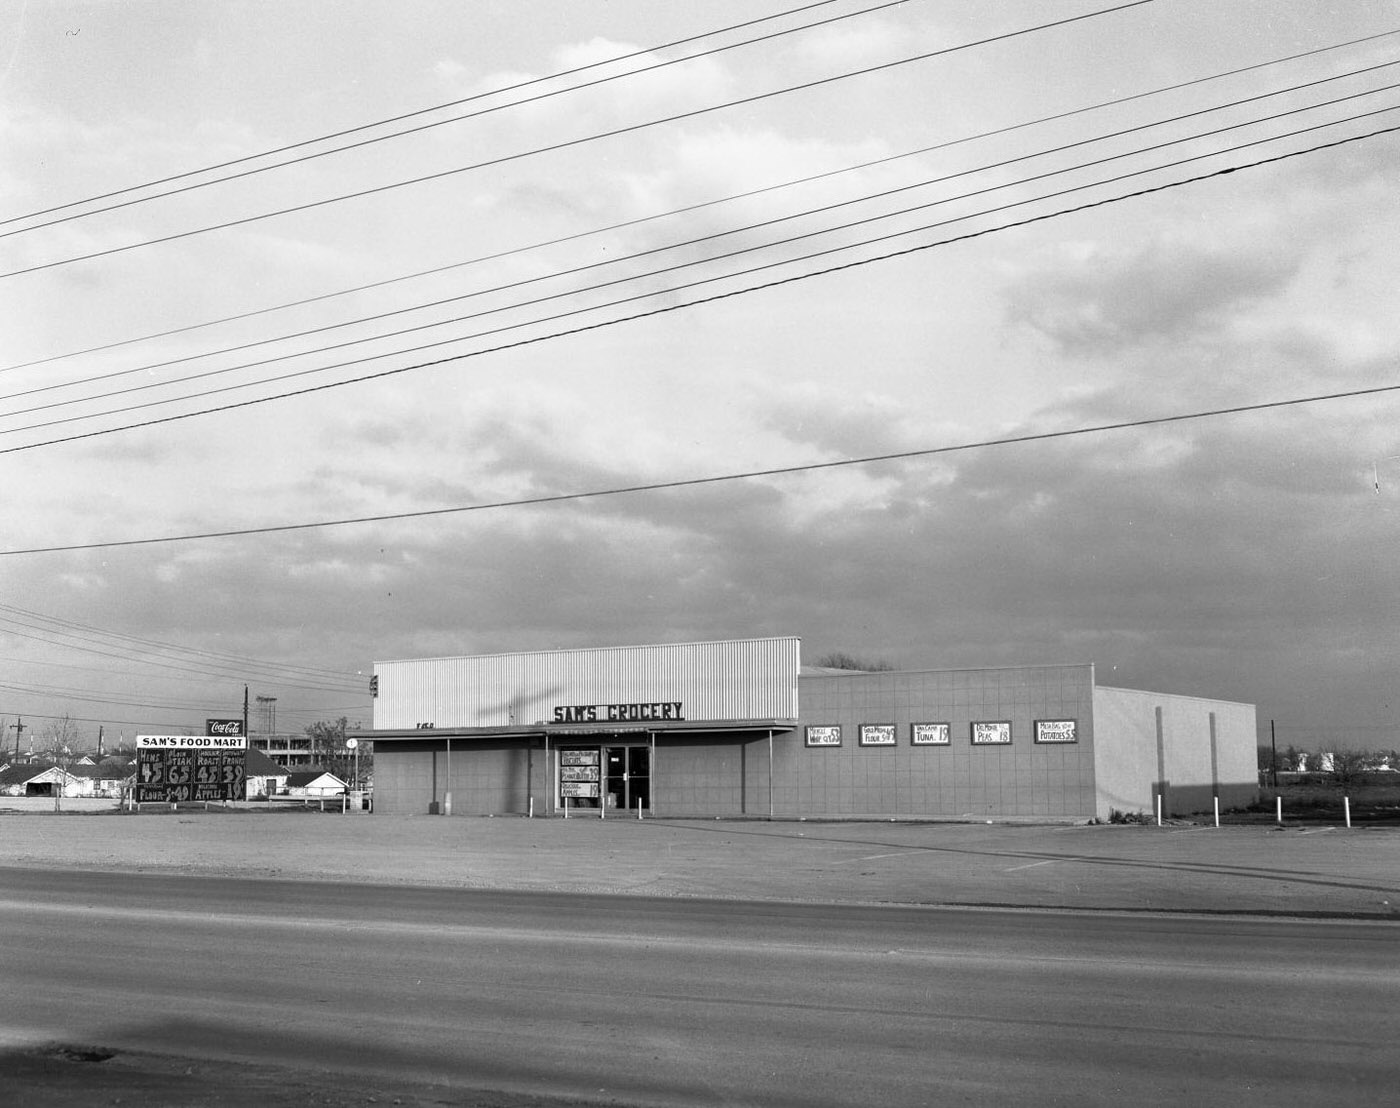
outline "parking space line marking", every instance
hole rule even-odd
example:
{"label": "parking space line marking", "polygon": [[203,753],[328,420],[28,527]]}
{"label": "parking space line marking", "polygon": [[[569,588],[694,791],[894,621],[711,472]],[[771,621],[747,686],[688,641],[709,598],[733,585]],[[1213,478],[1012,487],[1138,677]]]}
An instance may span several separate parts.
{"label": "parking space line marking", "polygon": [[1002,872],[1014,872],[1021,870],[1052,864],[1062,859],[1050,859],[1042,861],[1009,868]]}

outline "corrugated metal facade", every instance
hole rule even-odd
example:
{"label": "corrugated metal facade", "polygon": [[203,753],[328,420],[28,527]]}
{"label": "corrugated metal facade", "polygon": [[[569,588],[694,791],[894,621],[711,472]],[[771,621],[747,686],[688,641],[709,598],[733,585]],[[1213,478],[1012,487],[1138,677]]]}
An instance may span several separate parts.
{"label": "corrugated metal facade", "polygon": [[374,729],[506,727],[556,722],[555,709],[563,706],[626,704],[678,704],[685,720],[726,721],[796,718],[800,641],[795,637],[774,638],[568,650],[381,662],[373,666],[379,691],[373,707]]}

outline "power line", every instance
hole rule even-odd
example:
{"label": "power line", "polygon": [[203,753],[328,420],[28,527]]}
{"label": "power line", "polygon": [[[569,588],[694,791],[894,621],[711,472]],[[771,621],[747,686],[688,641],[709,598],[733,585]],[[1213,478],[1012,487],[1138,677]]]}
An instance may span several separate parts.
{"label": "power line", "polygon": [[[872,7],[834,16],[643,67],[445,119],[362,140],[269,165],[101,207],[9,231],[0,231],[0,239],[248,177],[453,123],[468,120],[631,77],[871,13],[889,7],[901,6],[906,0],[887,0]],[[32,218],[240,164],[402,120],[513,91],[642,56],[658,50],[783,17],[805,9],[799,8],[650,49],[634,52],[572,69],[398,116],[226,162],[216,166],[194,170],[22,216],[0,220],[0,227],[28,218]],[[824,6],[836,0],[823,0],[806,8]]]}
{"label": "power line", "polygon": [[[69,720],[75,723],[86,723],[143,728],[148,727],[162,727],[177,731],[187,731],[199,726],[184,721],[178,722],[167,720],[122,720],[103,717],[78,717],[65,713],[61,715],[47,714],[20,708],[11,710],[16,716],[54,721]],[[340,707],[290,710],[289,714],[299,715],[308,714],[320,714],[327,715],[361,710],[364,705],[357,705],[350,708]]]}
{"label": "power line", "polygon": [[[145,681],[160,678],[160,675],[132,670],[115,669],[103,666],[86,666],[69,662],[59,662],[38,657],[0,656],[0,662],[12,663],[12,672],[38,666],[100,674],[110,677],[122,677]],[[245,679],[235,673],[212,671],[181,670],[180,671],[194,673],[194,678],[164,678],[166,685],[175,680],[182,686],[204,687],[213,682],[224,683],[230,680],[247,683]],[[148,660],[118,655],[100,654],[104,657],[120,657],[134,664],[160,667],[163,672],[176,668],[166,661]],[[259,676],[258,680],[266,686],[283,689],[308,689],[311,687],[292,685]],[[57,640],[48,640],[26,635],[32,640],[66,648],[72,645]],[[341,692],[352,690],[328,686],[318,690]],[[362,683],[353,686],[354,692],[363,687]],[[13,633],[0,630],[0,636]]]}
{"label": "power line", "polygon": [[[377,379],[524,346],[695,306],[828,274],[937,247],[968,240],[992,233],[1094,208],[1235,172],[1240,169],[1257,167],[1304,154],[1390,133],[1400,129],[1392,127],[1362,135],[1354,136],[1275,156],[1239,166],[1226,168],[1182,180],[1142,189],[1121,196],[1107,198],[1013,222],[982,229],[868,258],[777,279],[764,283],[619,317],[548,334],[521,339],[478,350],[452,355],[437,359],[368,373],[345,379],[174,415],[12,447],[0,448],[0,454],[17,452],[116,432],[161,424],[200,415],[235,409]],[[1238,145],[1227,151],[1215,151],[1180,159],[1174,162],[1070,187],[1027,199],[1008,203],[933,224],[878,236],[861,242],[823,249],[796,258],[782,259],[757,265],[744,270],[704,278],[658,290],[621,297],[607,303],[570,309],[537,319],[478,332],[471,335],[441,340],[391,352],[288,373],[258,381],[226,386],[172,399],[151,401],[98,413],[69,417],[9,430],[3,433],[11,434],[153,407],[235,391],[239,389],[282,382],[395,357],[418,353],[428,349],[496,335],[593,312],[649,299],[663,295],[671,295],[720,281],[732,280],[770,270],[901,238],[976,218],[1002,213],[1020,207],[1138,177],[1255,146],[1301,135],[1332,126],[1395,110],[1400,104],[1355,115],[1340,121],[1334,121]],[[615,284],[642,279],[634,276],[604,283]],[[1004,186],[994,186],[968,195],[991,191]],[[1056,175],[1051,173],[1038,175],[1042,177]],[[558,297],[544,297],[539,300],[554,299]],[[686,268],[676,265],[670,269]],[[355,343],[340,344],[346,347]]]}
{"label": "power line", "polygon": [[[113,632],[1,604],[0,627],[0,633],[141,664],[151,665],[225,679],[244,681],[252,678],[289,687],[341,692],[360,689],[363,683],[357,675],[311,667],[264,662]],[[162,654],[206,668],[193,668],[176,664]],[[151,659],[140,655],[157,655]]]}
{"label": "power line", "polygon": [[146,659],[132,656],[130,652],[123,653],[106,650],[79,642],[68,642],[7,627],[3,632],[6,637],[20,638],[66,649],[79,650],[92,655],[111,658],[138,665],[158,666],[161,670],[192,674],[200,677],[245,683],[251,678],[266,686],[295,690],[343,693],[359,690],[354,685],[322,685],[246,670],[240,673],[232,673],[225,670],[187,666],[165,659]]}
{"label": "power line", "polygon": [[[770,15],[627,53],[614,57],[559,71],[540,77],[518,82],[476,94],[332,132],[221,162],[174,174],[28,213],[0,219],[0,226],[111,198],[235,166],[365,131],[500,95],[521,90],[619,63],[723,34],[829,5],[838,0],[817,0],[819,1]],[[677,59],[668,64],[675,64],[707,56],[707,51]],[[791,30],[798,31],[831,21],[823,20],[818,23],[805,25]],[[280,168],[296,162],[291,161],[263,168],[265,170]],[[866,9],[847,16],[833,17],[839,19],[864,14],[875,9]],[[618,76],[631,76],[647,70],[635,70]],[[458,121],[459,118],[427,126],[434,126]],[[381,137],[387,140],[410,131]],[[338,152],[333,150],[322,152],[326,154]],[[883,3],[876,8],[891,6]],[[310,160],[303,158],[294,161]]]}
{"label": "power line", "polygon": [[659,482],[646,483],[461,506],[333,520],[149,538],[0,551],[0,556],[81,551],[238,537],[424,518],[508,508],[544,505],[647,492],[669,491],[757,478],[799,474],[885,462],[911,460],[987,448],[1028,444],[1123,430],[1134,429],[1346,399],[1400,392],[1400,382],[1388,385],[1136,419],[1063,430],[1020,435],[846,459]]}
{"label": "power line", "polygon": [[[94,383],[321,334],[576,275],[826,213],[1109,140],[1399,65],[1390,61],[1133,126],[866,195],[624,255],[364,317],[103,374],[93,378],[48,385],[0,396],[3,401]],[[148,381],[136,386],[13,409],[3,414],[9,418],[194,382],[279,362],[390,339],[599,290],[619,284],[635,282],[856,227],[1004,189],[1011,188],[1280,119],[1400,87],[1392,84],[1246,121],[1006,183],[732,251],[453,318],[426,323],[169,380]],[[9,434],[171,403],[211,394],[207,391],[134,406],[0,431]],[[231,386],[235,389],[255,387],[264,380]],[[466,341],[474,335],[442,340],[448,343]],[[374,359],[406,353],[398,350]],[[325,372],[334,366],[308,372]]]}
{"label": "power line", "polygon": [[264,685],[287,689],[303,689],[307,691],[330,692],[351,692],[350,686],[336,685],[313,685],[246,671],[241,674],[210,668],[196,668],[160,658],[146,658],[134,657],[129,653],[114,653],[81,643],[71,643],[14,629],[11,625],[4,630],[4,636],[60,647],[65,650],[78,650],[103,658],[110,658],[136,665],[158,665],[162,670],[180,672],[204,678],[213,678],[217,681],[231,681],[246,682],[250,678],[255,678]]}
{"label": "power line", "polygon": [[[494,253],[383,279],[348,288],[71,351],[0,367],[0,374],[182,334],[307,305],[543,249],[809,183],[886,164],[1135,101],[1354,46],[1400,33],[1394,29],[1374,34],[1087,105],[955,139],[678,208],[671,209]],[[125,370],[6,395],[5,399],[106,379],[137,371]],[[142,368],[158,368],[183,360],[210,355],[206,353]]]}
{"label": "power line", "polygon": [[214,231],[232,228],[436,180],[483,168],[493,167],[546,153],[555,153],[589,143],[632,133],[858,77],[1093,18],[1154,2],[1150,0],[1130,0],[1115,6],[892,61],[646,121],[404,180],[148,239],[0,273],[0,280],[179,240]]}
{"label": "power line", "polygon": [[306,676],[343,678],[358,677],[345,672],[298,665],[272,664],[241,656],[180,645],[109,630],[5,604],[0,604],[0,617],[0,621],[22,616],[45,623],[56,625],[57,633],[86,635],[113,639],[155,652],[198,656],[219,662],[225,662],[241,667],[254,666],[281,670]]}
{"label": "power line", "polygon": [[[69,720],[75,723],[93,723],[107,725],[141,727],[165,727],[175,730],[189,730],[197,725],[184,722],[149,720],[134,721],[130,720],[120,720],[103,717],[78,717],[65,713],[61,715],[46,714],[22,709],[15,709],[14,714],[22,717],[48,720],[52,721]],[[42,735],[37,737],[42,741]]]}
{"label": "power line", "polygon": [[54,686],[22,684],[0,683],[0,690],[52,700],[71,700],[119,706],[194,712],[217,709],[209,707],[214,701],[231,699],[227,697],[185,701],[180,703],[153,703],[125,697],[92,695],[92,690],[77,690]]}

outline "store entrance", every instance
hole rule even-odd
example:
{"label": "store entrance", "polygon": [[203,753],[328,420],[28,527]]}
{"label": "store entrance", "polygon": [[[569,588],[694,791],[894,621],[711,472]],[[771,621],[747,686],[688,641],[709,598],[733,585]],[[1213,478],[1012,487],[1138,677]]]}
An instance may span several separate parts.
{"label": "store entrance", "polygon": [[620,812],[649,812],[651,808],[650,777],[650,748],[646,745],[564,748],[559,750],[559,805],[565,812],[594,809],[606,816],[609,809]]}
{"label": "store entrance", "polygon": [[650,752],[647,746],[631,746],[627,747],[608,747],[605,751],[605,779],[608,807],[616,806],[631,812],[650,810]]}

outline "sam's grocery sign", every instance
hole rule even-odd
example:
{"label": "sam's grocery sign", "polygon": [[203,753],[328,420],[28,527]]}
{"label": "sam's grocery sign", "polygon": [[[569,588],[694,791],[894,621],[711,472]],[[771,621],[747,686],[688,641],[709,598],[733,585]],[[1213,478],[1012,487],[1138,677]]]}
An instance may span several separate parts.
{"label": "sam's grocery sign", "polygon": [[553,707],[553,723],[599,722],[632,722],[677,721],[684,720],[683,702],[641,702],[574,705],[560,705]]}

